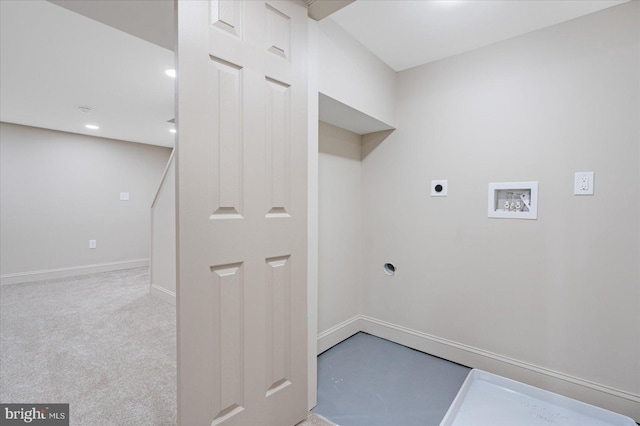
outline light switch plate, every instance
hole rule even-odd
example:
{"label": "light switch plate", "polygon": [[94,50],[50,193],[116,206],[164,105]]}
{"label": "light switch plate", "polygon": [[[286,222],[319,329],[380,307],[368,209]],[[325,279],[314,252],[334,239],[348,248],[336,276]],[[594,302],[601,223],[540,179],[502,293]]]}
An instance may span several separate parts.
{"label": "light switch plate", "polygon": [[436,196],[438,197],[447,196],[448,192],[448,181],[446,180],[432,180],[431,183],[431,196]]}
{"label": "light switch plate", "polygon": [[96,240],[89,240],[89,248],[92,249],[96,249]]}
{"label": "light switch plate", "polygon": [[574,195],[594,195],[594,172],[576,172],[574,180]]}
{"label": "light switch plate", "polygon": [[123,201],[129,201],[129,192],[120,192],[120,200]]}

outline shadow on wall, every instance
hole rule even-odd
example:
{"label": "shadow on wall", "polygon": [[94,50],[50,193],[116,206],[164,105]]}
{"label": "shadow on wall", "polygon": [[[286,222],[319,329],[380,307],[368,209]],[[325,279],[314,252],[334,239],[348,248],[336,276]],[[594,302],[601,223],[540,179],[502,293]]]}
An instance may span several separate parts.
{"label": "shadow on wall", "polygon": [[393,133],[395,129],[391,129],[362,135],[361,159],[363,159],[383,142],[387,137]]}

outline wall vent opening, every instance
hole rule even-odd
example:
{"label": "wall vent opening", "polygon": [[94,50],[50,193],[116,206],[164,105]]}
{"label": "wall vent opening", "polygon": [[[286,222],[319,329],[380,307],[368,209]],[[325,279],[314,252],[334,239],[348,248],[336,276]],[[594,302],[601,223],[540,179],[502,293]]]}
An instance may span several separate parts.
{"label": "wall vent opening", "polygon": [[385,263],[383,268],[385,273],[390,276],[393,276],[395,273],[396,269],[394,265],[390,263]]}

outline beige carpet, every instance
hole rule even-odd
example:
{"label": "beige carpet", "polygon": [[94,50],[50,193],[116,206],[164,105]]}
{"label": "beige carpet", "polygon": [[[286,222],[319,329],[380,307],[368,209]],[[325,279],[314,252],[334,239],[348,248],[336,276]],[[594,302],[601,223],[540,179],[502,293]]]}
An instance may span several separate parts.
{"label": "beige carpet", "polygon": [[122,271],[0,287],[0,401],[6,403],[70,403],[70,424],[79,426],[174,425],[176,421],[176,316],[174,307],[149,295],[149,280],[147,267]]}
{"label": "beige carpet", "polygon": [[305,420],[295,426],[337,426],[336,424],[321,416],[310,412]]}

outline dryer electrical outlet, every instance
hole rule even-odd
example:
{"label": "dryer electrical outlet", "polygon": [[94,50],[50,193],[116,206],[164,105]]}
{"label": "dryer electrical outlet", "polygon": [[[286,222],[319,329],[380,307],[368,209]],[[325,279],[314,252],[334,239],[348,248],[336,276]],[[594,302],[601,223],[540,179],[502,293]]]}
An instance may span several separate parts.
{"label": "dryer electrical outlet", "polygon": [[431,183],[431,196],[434,197],[440,197],[447,196],[448,194],[448,181],[446,180],[432,180]]}

